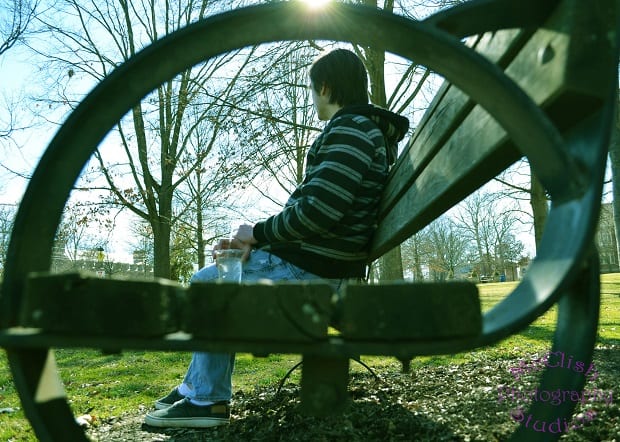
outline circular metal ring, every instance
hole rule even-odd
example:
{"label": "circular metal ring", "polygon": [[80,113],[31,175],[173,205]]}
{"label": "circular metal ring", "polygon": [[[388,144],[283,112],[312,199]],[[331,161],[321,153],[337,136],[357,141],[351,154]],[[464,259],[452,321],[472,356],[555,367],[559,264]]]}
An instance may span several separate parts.
{"label": "circular metal ring", "polygon": [[[104,137],[133,105],[152,90],[181,71],[210,58],[248,45],[286,40],[323,39],[352,42],[383,49],[430,67],[469,95],[494,116],[538,170],[542,182],[555,197],[575,196],[574,184],[579,182],[578,172],[562,152],[562,138],[540,109],[497,67],[449,35],[434,27],[369,8],[339,4],[324,11],[308,11],[295,1],[246,8],[212,17],[184,28],[156,42],[119,67],[90,93],[68,118],[52,141],[37,167],[18,212],[8,255],[3,288],[1,324],[6,327],[17,324],[24,281],[29,272],[47,270],[50,264],[52,243],[65,203],[82,168]],[[43,361],[46,350],[24,352],[12,349],[8,355],[14,371],[20,372],[16,383],[21,394],[34,396],[40,373],[27,368],[27,363],[33,357]],[[68,405],[62,399],[56,408],[61,412],[46,413],[34,400],[25,409],[38,434],[48,434],[50,416],[71,414]],[[567,275],[558,275],[542,295],[549,299]],[[538,312],[530,311],[520,319],[534,317]],[[534,293],[528,285],[523,290],[526,295]]]}

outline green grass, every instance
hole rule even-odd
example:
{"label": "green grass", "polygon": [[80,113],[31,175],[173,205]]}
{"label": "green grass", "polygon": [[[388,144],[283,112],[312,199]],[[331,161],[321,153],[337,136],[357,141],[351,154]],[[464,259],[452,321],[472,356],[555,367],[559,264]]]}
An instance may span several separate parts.
{"label": "green grass", "polygon": [[[73,411],[76,416],[88,413],[102,419],[138,410],[148,410],[155,399],[166,393],[183,378],[190,357],[188,353],[134,351],[110,356],[94,350],[70,349],[56,349],[55,353],[62,380]],[[539,352],[543,352],[549,348],[555,325],[556,311],[554,307],[521,332],[490,347],[471,352],[448,355],[416,358],[412,363],[412,368],[431,365],[461,364],[470,361],[512,359]],[[234,390],[248,392],[259,386],[276,385],[291,367],[301,359],[296,355],[274,355],[264,358],[257,358],[247,354],[240,354],[237,358],[234,379]],[[12,409],[17,411],[0,413],[0,441],[36,441],[35,436],[23,414],[17,393],[13,386],[5,352],[0,352],[0,410]],[[599,344],[620,343],[620,274],[602,275],[602,301],[598,340]],[[491,283],[479,285],[482,310],[486,311],[510,292],[515,283]],[[399,364],[391,357],[368,357],[363,360],[374,369],[400,370]],[[359,364],[351,363],[351,371],[365,371]],[[296,370],[291,377],[292,382],[299,382],[300,371]]]}

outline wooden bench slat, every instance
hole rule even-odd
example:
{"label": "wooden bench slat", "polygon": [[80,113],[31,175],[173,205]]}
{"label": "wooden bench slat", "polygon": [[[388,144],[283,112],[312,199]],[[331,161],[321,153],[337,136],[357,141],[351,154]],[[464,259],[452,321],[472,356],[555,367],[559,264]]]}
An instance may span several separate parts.
{"label": "wooden bench slat", "polygon": [[327,339],[328,325],[332,315],[331,301],[333,290],[325,283],[309,282],[289,283],[285,282],[273,283],[252,283],[230,284],[213,282],[192,284],[188,290],[183,329],[197,338],[223,340],[247,340],[251,341],[272,340],[281,340],[285,342],[308,342]]}
{"label": "wooden bench slat", "polygon": [[398,205],[393,208],[381,222],[375,233],[371,259],[377,258],[425,226],[503,170],[519,158],[520,154],[511,144],[506,143],[506,132],[482,108],[477,108],[468,117],[452,136],[451,140],[433,159],[399,201]]}
{"label": "wooden bench slat", "polygon": [[[42,273],[33,275],[28,280],[21,326],[35,328],[50,334],[119,338],[153,338],[180,332],[187,334],[192,339],[218,342],[257,343],[271,343],[298,344],[328,342],[328,327],[336,316],[336,305],[333,301],[333,290],[329,285],[317,281],[272,283],[266,282],[234,284],[215,282],[193,284],[186,289],[167,280],[139,281],[104,279],[78,273],[52,275]],[[469,283],[449,282],[438,284],[347,285],[344,289],[344,301],[339,305],[343,340],[366,340],[370,349],[395,338],[411,341],[430,341],[434,339],[464,338],[480,334],[480,310],[476,286]],[[448,299],[451,306],[473,320],[467,323],[437,322],[435,319]],[[390,325],[381,325],[380,321],[387,321]]]}
{"label": "wooden bench slat", "polygon": [[380,341],[446,339],[458,337],[479,336],[482,329],[482,319],[477,287],[473,283],[463,282],[449,282],[440,284],[422,283],[398,283],[375,285],[350,285],[346,287],[342,307],[342,319],[340,325],[343,338],[347,341],[367,340]]}
{"label": "wooden bench slat", "polygon": [[186,333],[178,332],[156,337],[118,336],[86,334],[78,334],[71,332],[51,332],[36,328],[13,327],[0,330],[0,346],[8,348],[27,348],[31,349],[50,348],[85,348],[104,349],[108,351],[135,350],[162,351],[204,351],[249,353],[261,356],[272,354],[304,354],[327,355],[335,357],[358,357],[362,355],[372,355],[393,356],[403,360],[418,355],[444,354],[470,350],[482,345],[480,340],[473,337],[463,337],[441,340],[419,340],[415,339],[394,341],[380,340],[346,340],[339,336],[329,336],[327,340],[321,340],[302,342],[276,340],[272,339],[267,341],[244,340],[200,339]]}
{"label": "wooden bench slat", "polygon": [[[404,157],[390,175],[380,213],[380,224],[375,234],[369,260],[374,260],[428,224],[522,156],[506,139],[504,130],[479,106],[473,106],[469,98],[445,82],[405,152]],[[550,19],[549,29],[539,29],[525,44],[517,31],[500,31],[488,42],[481,41],[476,47],[483,53],[489,52],[497,59],[502,57],[502,44],[505,52],[516,56],[507,66],[506,72],[535,102],[547,111],[552,120],[557,122],[560,129],[572,126],[599,106],[609,87],[592,80],[592,68],[583,61],[597,58],[588,45],[577,43],[565,32],[580,32],[581,27],[588,27],[569,11],[561,10]],[[512,45],[520,50],[514,55]],[[549,161],[553,162],[554,153],[550,153]],[[570,105],[579,102],[579,106]]]}
{"label": "wooden bench slat", "polygon": [[103,279],[79,273],[62,274],[34,273],[27,279],[21,318],[21,326],[40,328],[49,332],[65,332],[75,334],[148,337],[161,336],[179,329],[178,305],[181,286],[169,280],[163,279],[134,281],[136,280]]}
{"label": "wooden bench slat", "polygon": [[[437,93],[411,139],[401,155],[399,160],[392,170],[386,186],[379,213],[384,213],[394,206],[402,194],[415,180],[419,172],[442,147],[444,142],[472,110],[474,104],[470,97],[448,83],[444,82]],[[522,48],[531,33],[517,30],[508,30],[484,35],[473,44],[479,52],[500,65],[506,65],[520,48]]]}
{"label": "wooden bench slat", "polygon": [[40,273],[31,276],[27,281],[20,325],[40,329],[48,333],[65,333],[83,335],[99,335],[145,337],[161,336],[183,330],[201,338],[244,341],[279,340],[299,342],[326,339],[329,320],[332,315],[331,299],[333,292],[329,285],[315,282],[266,284],[240,284],[209,283],[193,284],[188,290],[168,280],[133,280],[103,279],[81,273],[56,274]]}
{"label": "wooden bench slat", "polygon": [[[423,179],[420,175],[428,168],[433,170],[435,164],[441,164],[433,157],[451,149],[445,145],[458,139],[450,139],[455,130],[464,133],[460,127],[470,121],[474,122],[475,127],[479,126],[480,121],[467,118],[476,107],[471,98],[449,83],[444,82],[389,177],[380,208],[380,223],[374,237],[369,260],[374,260],[413,234],[481,185],[516,160],[519,154],[508,146],[505,151],[492,154],[496,144],[488,145],[487,168],[474,155],[480,151],[480,142],[467,144],[478,148],[473,152],[466,152],[467,158],[461,158],[461,164],[470,166],[468,171],[464,166],[451,171],[443,177],[433,172],[430,178]],[[532,32],[520,30],[506,30],[484,35],[473,44],[480,53],[502,66],[508,65],[531,36]],[[439,199],[447,195],[454,189],[458,189],[453,198],[437,204]],[[418,205],[413,207],[398,207],[409,204],[413,201]],[[441,185],[440,178],[445,178],[446,188]],[[460,173],[462,177],[450,183]],[[455,160],[449,159],[448,164],[453,165]],[[425,180],[429,185],[420,185]],[[426,211],[430,207],[435,209]]]}

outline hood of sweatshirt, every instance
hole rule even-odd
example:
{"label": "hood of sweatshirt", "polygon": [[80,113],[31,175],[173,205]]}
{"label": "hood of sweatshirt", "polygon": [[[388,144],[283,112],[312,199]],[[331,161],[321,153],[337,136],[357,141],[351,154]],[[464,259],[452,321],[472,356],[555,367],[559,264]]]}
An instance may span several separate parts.
{"label": "hood of sweatshirt", "polygon": [[370,104],[364,105],[356,105],[346,106],[338,111],[332,118],[333,119],[339,116],[347,114],[361,115],[370,119],[376,124],[383,134],[386,142],[387,156],[389,164],[393,164],[397,156],[398,150],[398,142],[403,139],[409,128],[409,120],[402,116],[386,109]]}

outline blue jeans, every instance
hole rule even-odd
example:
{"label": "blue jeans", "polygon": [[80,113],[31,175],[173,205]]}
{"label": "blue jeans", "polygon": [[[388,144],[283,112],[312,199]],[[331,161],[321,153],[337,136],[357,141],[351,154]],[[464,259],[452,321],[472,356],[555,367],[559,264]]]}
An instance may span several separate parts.
{"label": "blue jeans", "polygon": [[[192,399],[211,402],[230,401],[232,394],[232,375],[234,367],[235,353],[194,352],[186,374],[183,381],[182,392]],[[291,280],[304,280],[323,279],[318,276],[297,267],[265,251],[255,249],[243,266],[243,281],[257,281],[261,279],[268,279],[276,281]],[[217,279],[218,275],[215,263],[203,268],[193,275],[190,282],[204,282]],[[338,279],[326,279],[325,281],[331,285],[337,292],[343,280]]]}

